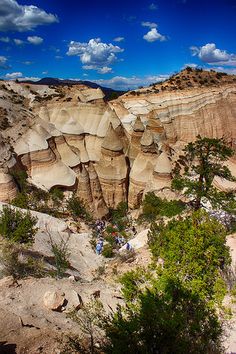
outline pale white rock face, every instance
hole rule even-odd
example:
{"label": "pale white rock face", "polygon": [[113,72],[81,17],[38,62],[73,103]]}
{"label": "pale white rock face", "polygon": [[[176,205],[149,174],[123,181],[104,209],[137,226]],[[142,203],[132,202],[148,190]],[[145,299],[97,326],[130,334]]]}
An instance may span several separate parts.
{"label": "pale white rock face", "polygon": [[60,154],[61,160],[66,166],[71,167],[77,166],[80,162],[80,158],[78,154],[74,153],[71,147],[69,146],[64,138],[65,137],[57,137],[59,138],[55,138],[56,147],[59,154]]}
{"label": "pale white rock face", "polygon": [[99,88],[95,89],[90,88],[86,89],[85,89],[78,92],[78,96],[82,102],[88,102],[94,100],[103,99],[105,96],[101,89]]}
{"label": "pale white rock face", "polygon": [[154,168],[154,172],[156,172],[158,174],[170,174],[172,170],[172,166],[171,165],[170,160],[165,152],[163,152],[159,155],[161,156],[158,156],[156,164]]}
{"label": "pale white rock face", "polygon": [[154,168],[156,164],[157,158],[157,154],[148,153],[140,152],[135,159],[132,166],[130,173],[129,199],[129,205],[133,208],[141,202],[142,198],[146,185],[150,179],[153,173]]}
{"label": "pale white rock face", "polygon": [[154,143],[153,134],[150,130],[145,130],[144,134],[142,135],[141,142],[140,140],[141,145],[145,146],[149,146],[153,144]]}
{"label": "pale white rock face", "polygon": [[69,187],[74,185],[76,181],[76,174],[67,166],[61,161],[57,161],[56,163],[48,166],[46,166],[48,165],[36,167],[38,166],[32,167],[32,168],[30,172],[32,181],[34,181],[38,186],[42,186],[44,190],[44,188],[49,189],[56,185],[63,186],[67,186]]}
{"label": "pale white rock face", "polygon": [[[104,143],[109,150],[116,151],[124,150],[122,141],[115,131],[120,125],[120,121],[115,112],[103,100],[104,95],[100,89],[88,89],[84,88],[75,90],[64,95],[65,99],[59,102],[56,94],[56,99],[48,100],[43,104],[38,104],[34,109],[35,117],[30,126],[16,141],[14,145],[14,150],[20,158],[24,167],[27,169],[30,181],[38,187],[47,190],[55,186],[71,187],[75,185],[77,180],[81,178],[75,170],[80,165],[100,162],[101,158],[102,144]],[[102,195],[101,183],[110,184],[114,179],[119,186],[115,188],[120,202],[127,193],[124,183],[127,172],[126,160],[123,152],[122,155],[114,160],[118,163],[111,163],[111,159],[106,157],[100,164],[101,168],[98,167],[99,175],[91,181],[92,188],[95,188],[97,192],[93,195],[99,195],[92,199],[93,206],[101,216],[107,210]],[[84,191],[91,188],[89,185],[82,187],[81,183],[81,188],[84,188],[83,197],[90,198],[88,193]],[[116,198],[111,197],[109,192],[109,200],[113,200],[112,206],[116,204]],[[80,181],[78,187],[80,189]]]}
{"label": "pale white rock face", "polygon": [[[63,221],[61,220],[46,214],[34,211],[30,211],[31,215],[37,218],[36,228],[41,229],[39,230],[44,230],[48,231],[49,235],[51,233],[61,233],[66,232],[67,228],[68,228],[67,224]],[[28,211],[27,210],[12,206],[9,206],[13,209],[19,210],[26,213]],[[4,207],[5,206],[9,205],[5,203],[0,202],[0,211],[2,211]]]}
{"label": "pale white rock face", "polygon": [[76,153],[79,157],[81,162],[84,163],[88,163],[89,161],[89,157],[86,144],[85,143],[85,139],[82,137],[84,136],[70,135],[65,135],[65,139],[67,143],[71,148],[72,149],[76,151]]}
{"label": "pale white rock face", "polygon": [[134,162],[131,170],[130,175],[131,180],[136,180],[139,182],[146,182],[150,177],[153,172],[155,166],[157,161],[157,155],[155,154],[143,153],[141,152],[136,158]]}
{"label": "pale white rock face", "polygon": [[104,140],[100,137],[95,136],[91,135],[86,135],[85,138],[85,143],[88,156],[88,160],[93,161],[95,162],[100,160],[101,156],[101,148],[103,141]]}
{"label": "pale white rock face", "polygon": [[33,126],[19,139],[14,147],[14,149],[18,155],[22,155],[30,152],[47,149],[48,147],[48,143],[47,141],[51,136],[41,125],[37,124]]}
{"label": "pale white rock face", "polygon": [[236,190],[236,182],[226,180],[226,179],[216,176],[213,181],[213,185],[218,189],[224,192],[235,192]]}
{"label": "pale white rock face", "polygon": [[140,117],[137,117],[137,118],[134,123],[133,126],[133,131],[138,132],[144,132],[145,130],[144,124],[142,122]]}
{"label": "pale white rock face", "polygon": [[5,143],[3,140],[1,134],[0,137],[0,201],[7,202],[11,200],[16,197],[18,190],[18,189],[15,182],[13,178],[10,174],[8,169],[15,165],[16,160],[15,159],[12,155],[9,144]]}
{"label": "pale white rock face", "polygon": [[122,142],[115,131],[112,125],[111,123],[107,132],[107,133],[102,143],[102,148],[106,149],[111,151],[118,152],[123,150],[123,146]]}
{"label": "pale white rock face", "polygon": [[[136,235],[133,239],[129,240],[129,244],[130,244],[132,249],[137,250],[141,248],[142,248],[147,245],[148,239],[148,232],[150,231],[149,229],[145,229]],[[126,250],[126,243],[125,245],[121,247],[119,251],[121,252],[125,250]]]}
{"label": "pale white rock face", "polygon": [[74,134],[78,135],[85,134],[97,135],[99,137],[105,137],[108,128],[111,121],[116,128],[120,124],[119,120],[111,109],[103,104],[93,104],[77,102],[76,104],[71,104],[67,103],[62,106],[59,104],[49,104],[46,111],[44,107],[38,112],[40,118],[50,122],[50,123],[54,124],[55,128],[62,133],[69,134]]}

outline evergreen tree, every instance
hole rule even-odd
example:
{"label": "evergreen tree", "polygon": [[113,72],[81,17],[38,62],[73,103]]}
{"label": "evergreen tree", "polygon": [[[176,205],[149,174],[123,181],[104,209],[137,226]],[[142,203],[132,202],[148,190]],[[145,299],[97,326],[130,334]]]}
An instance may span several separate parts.
{"label": "evergreen tree", "polygon": [[229,169],[223,164],[229,157],[233,156],[233,150],[229,147],[227,145],[223,138],[219,139],[209,138],[197,136],[197,140],[188,144],[183,151],[185,155],[181,155],[178,160],[174,169],[174,177],[172,183],[173,188],[180,191],[184,190],[185,195],[193,197],[194,206],[195,210],[200,209],[202,201],[210,201],[213,207],[221,207],[224,209],[232,209],[234,204],[234,197],[232,193],[226,193],[218,191],[213,185],[213,180],[216,176],[230,180],[234,180],[234,179]]}

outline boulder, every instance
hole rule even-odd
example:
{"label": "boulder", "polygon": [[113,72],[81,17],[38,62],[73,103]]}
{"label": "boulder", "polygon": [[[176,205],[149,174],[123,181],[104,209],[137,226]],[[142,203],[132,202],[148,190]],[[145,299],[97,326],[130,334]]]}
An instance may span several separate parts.
{"label": "boulder", "polygon": [[51,310],[56,311],[61,311],[63,305],[65,301],[65,295],[63,292],[57,291],[47,291],[44,295],[43,300],[45,307],[46,307]]}
{"label": "boulder", "polygon": [[82,307],[83,303],[81,296],[74,290],[71,290],[70,293],[67,293],[67,300],[68,302],[66,306],[66,311],[64,312],[69,312],[71,311],[80,309]]}

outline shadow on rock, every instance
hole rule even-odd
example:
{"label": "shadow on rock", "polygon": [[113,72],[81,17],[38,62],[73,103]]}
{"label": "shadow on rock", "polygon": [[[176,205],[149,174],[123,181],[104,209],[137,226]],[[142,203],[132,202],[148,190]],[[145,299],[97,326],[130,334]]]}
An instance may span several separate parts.
{"label": "shadow on rock", "polygon": [[0,353],[3,354],[14,354],[18,353],[16,351],[16,344],[9,344],[6,342],[0,342]]}

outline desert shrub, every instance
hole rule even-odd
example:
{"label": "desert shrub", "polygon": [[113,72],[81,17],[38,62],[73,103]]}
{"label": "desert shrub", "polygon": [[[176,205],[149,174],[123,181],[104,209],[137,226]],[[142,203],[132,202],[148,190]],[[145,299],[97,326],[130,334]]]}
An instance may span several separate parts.
{"label": "desert shrub", "polygon": [[110,209],[110,213],[111,217],[110,219],[111,223],[116,225],[118,230],[119,231],[123,231],[126,227],[128,222],[127,215],[128,210],[128,206],[127,202],[120,202],[117,207],[116,209]]}
{"label": "desert shrub", "polygon": [[28,194],[20,192],[17,195],[11,202],[12,205],[23,209],[28,209],[29,207],[29,201]]}
{"label": "desert shrub", "polygon": [[186,69],[187,72],[192,72],[193,70],[191,67],[187,66]]}
{"label": "desert shrub", "polygon": [[165,198],[162,203],[161,212],[160,210],[160,215],[163,216],[171,217],[179,214],[185,209],[185,205],[182,201],[176,200],[167,201]]}
{"label": "desert shrub", "polygon": [[[221,282],[222,278],[222,272],[227,271],[230,260],[229,248],[226,245],[226,229],[216,220],[210,217],[206,212],[200,210],[183,219],[177,220],[172,220],[166,225],[162,223],[157,224],[153,223],[148,234],[148,243],[155,261],[163,259],[166,270],[178,275],[183,281],[188,281],[190,288],[196,291],[200,295],[217,298],[221,296],[217,291],[218,286],[215,282]],[[223,289],[224,282],[219,286]]]}
{"label": "desert shrub", "polygon": [[56,268],[56,274],[55,272],[56,277],[60,278],[64,276],[65,272],[69,267],[70,266],[69,259],[68,244],[68,240],[62,240],[58,243],[54,242],[50,237],[51,252],[52,251],[54,258],[54,264]]}
{"label": "desert shrub", "polygon": [[2,211],[0,215],[0,234],[8,240],[19,243],[32,243],[37,230],[35,226],[37,222],[37,218],[33,217],[29,212],[25,213],[13,208],[7,207],[9,206],[4,206]]}
{"label": "desert shrub", "polygon": [[71,213],[73,218],[76,219],[79,217],[84,219],[89,220],[92,218],[86,208],[84,201],[82,200],[78,197],[74,195],[67,201],[67,208],[70,213]]}
{"label": "desert shrub", "polygon": [[11,174],[15,181],[21,193],[22,192],[26,192],[27,188],[27,176],[28,178],[26,171],[22,170],[18,171],[12,171]]}
{"label": "desert shrub", "polygon": [[[149,236],[149,245],[153,254],[153,262],[149,268],[139,268],[125,273],[120,279],[125,306],[118,306],[116,311],[105,317],[102,324],[106,335],[106,343],[103,349],[105,353],[120,354],[128,352],[132,354],[139,353],[164,353],[169,354],[174,353],[178,354],[187,353],[198,354],[213,353],[217,354],[225,352],[222,345],[223,333],[223,327],[218,315],[219,309],[225,294],[225,286],[222,274],[230,263],[229,251],[226,245],[226,231],[216,220],[211,220],[206,213],[199,211],[185,219],[173,220],[166,225],[162,224],[153,224]],[[157,261],[163,259],[162,267]]]}
{"label": "desert shrub", "polygon": [[112,210],[111,212],[114,219],[121,218],[126,216],[128,211],[128,206],[127,202],[120,202],[117,207],[117,208]]}
{"label": "desert shrub", "polygon": [[35,187],[33,187],[32,190],[31,196],[32,202],[38,203],[39,202],[45,202],[45,203],[49,200],[50,196],[48,192],[39,188]]}
{"label": "desert shrub", "polygon": [[150,221],[150,222],[156,220],[157,216],[163,216],[172,217],[179,214],[185,209],[185,205],[182,201],[174,200],[168,201],[165,199],[160,199],[162,198],[156,196],[153,192],[150,192],[146,194],[142,204],[143,208],[143,211],[140,217],[141,220]]}
{"label": "desert shrub", "polygon": [[104,315],[104,311],[103,306],[101,302],[97,300],[91,300],[91,301],[83,305],[83,307],[77,311],[76,310],[72,311],[67,316],[74,321],[79,327],[84,336],[89,339],[89,343],[85,348],[82,344],[82,342],[79,337],[75,338],[74,336],[73,340],[70,340],[71,348],[76,349],[76,353],[89,353],[93,354],[97,353],[101,353],[101,350],[97,349],[95,345],[96,343],[101,341],[102,336],[102,332],[100,326],[99,326],[101,319]]}
{"label": "desert shrub", "polygon": [[44,269],[42,260],[31,257],[25,257],[25,259],[22,259],[22,254],[27,251],[21,246],[9,243],[4,243],[6,244],[1,245],[1,254],[0,259],[3,266],[3,272],[2,270],[4,276],[13,276],[14,279],[21,279],[26,277],[31,276],[38,278],[42,277],[46,275],[46,273]]}
{"label": "desert shrub", "polygon": [[109,244],[105,244],[103,248],[102,255],[106,258],[112,258],[114,255],[114,253],[112,245],[108,243]]}
{"label": "desert shrub", "polygon": [[110,234],[106,234],[105,233],[104,238],[112,247],[115,247],[115,240],[114,236],[113,236]]}
{"label": "desert shrub", "polygon": [[[225,192],[219,191],[213,186],[213,181],[216,176],[232,181],[236,180],[232,175],[230,170],[224,165],[224,161],[233,156],[233,150],[229,147],[227,143],[223,138],[219,139],[209,138],[202,138],[199,134],[195,142],[191,142],[184,148],[183,153],[177,161],[173,170],[172,188],[181,192],[181,191],[190,198],[195,209],[196,210],[202,207],[202,202],[210,202],[213,207],[217,209],[221,208],[227,211],[234,212],[236,208],[234,195],[230,192]],[[191,177],[195,175],[195,179]]]}
{"label": "desert shrub", "polygon": [[[132,354],[141,353],[153,353],[180,354],[187,353],[196,354],[214,353],[216,354],[223,353],[222,342],[222,327],[215,311],[206,300],[200,298],[197,293],[193,293],[184,283],[178,279],[177,275],[169,275],[163,274],[157,279],[141,283],[141,287],[134,286],[128,293],[128,299],[123,291],[125,302],[125,306],[117,308],[117,311],[104,318],[103,327],[105,331],[107,341],[103,350],[107,354],[119,354],[128,353]],[[135,278],[133,282],[136,286],[139,280]]]}
{"label": "desert shrub", "polygon": [[50,194],[52,199],[55,204],[59,204],[63,201],[64,197],[64,194],[62,190],[56,187],[54,187],[50,190]]}
{"label": "desert shrub", "polygon": [[105,233],[112,234],[113,232],[117,232],[117,229],[112,226],[113,225],[108,224],[105,230],[107,232]]}
{"label": "desert shrub", "polygon": [[98,277],[102,276],[105,272],[105,265],[101,265],[103,266],[99,266],[96,270],[96,273]]}

